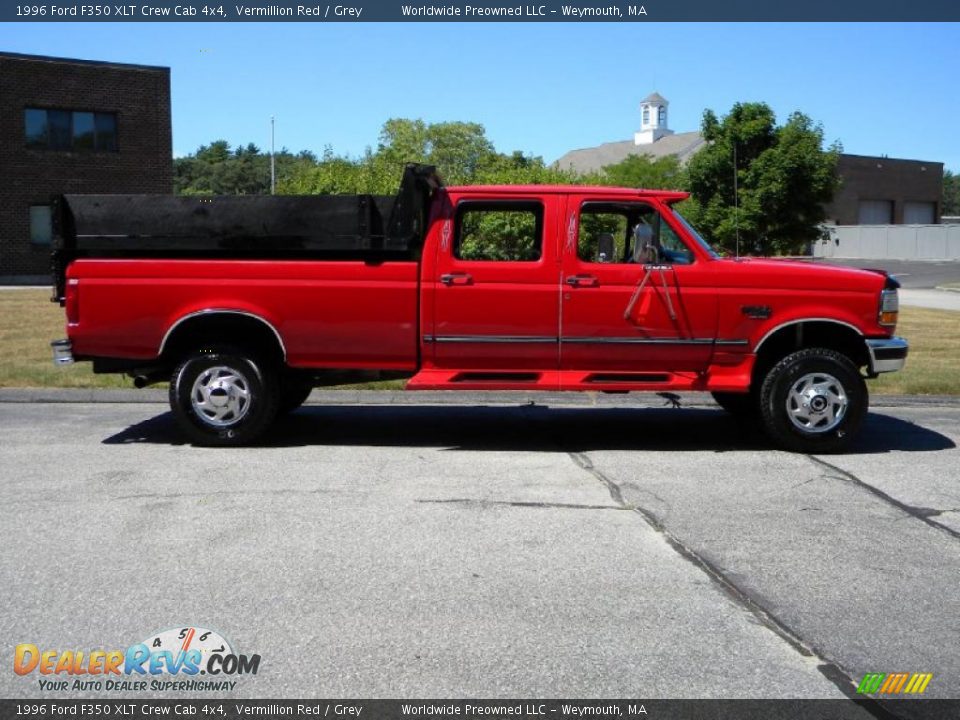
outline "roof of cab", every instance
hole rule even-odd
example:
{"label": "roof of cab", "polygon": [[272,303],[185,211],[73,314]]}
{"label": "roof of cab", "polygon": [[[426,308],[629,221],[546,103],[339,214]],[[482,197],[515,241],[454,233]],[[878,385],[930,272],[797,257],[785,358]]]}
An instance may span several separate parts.
{"label": "roof of cab", "polygon": [[689,197],[689,193],[681,191],[627,188],[600,186],[553,185],[472,185],[468,186],[449,186],[444,188],[447,192],[457,194],[483,194],[524,195],[563,194],[592,195],[601,196],[605,198],[656,198],[671,202],[682,200]]}

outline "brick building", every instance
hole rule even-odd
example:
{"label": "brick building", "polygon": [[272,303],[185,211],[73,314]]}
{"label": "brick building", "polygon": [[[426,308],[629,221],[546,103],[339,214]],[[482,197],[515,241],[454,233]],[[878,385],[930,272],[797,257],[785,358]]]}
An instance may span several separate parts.
{"label": "brick building", "polygon": [[893,158],[840,154],[837,170],[842,182],[832,201],[826,208],[828,218],[837,225],[938,224],[942,210],[943,163]]}
{"label": "brick building", "polygon": [[169,68],[0,53],[0,276],[0,282],[46,282],[49,270],[50,238],[50,200],[53,195],[64,193],[172,193],[173,183]]}

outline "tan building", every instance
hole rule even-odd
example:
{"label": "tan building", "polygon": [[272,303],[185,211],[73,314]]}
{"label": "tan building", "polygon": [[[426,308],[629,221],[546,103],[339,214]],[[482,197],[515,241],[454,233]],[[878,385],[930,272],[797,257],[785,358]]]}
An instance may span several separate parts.
{"label": "tan building", "polygon": [[632,140],[605,143],[596,147],[573,150],[563,155],[556,163],[559,168],[583,173],[600,171],[603,167],[621,162],[631,155],[647,155],[654,159],[675,155],[683,165],[700,149],[705,142],[699,132],[676,133],[668,127],[668,101],[655,92],[644,99],[640,104],[641,118],[640,130],[635,133]]}

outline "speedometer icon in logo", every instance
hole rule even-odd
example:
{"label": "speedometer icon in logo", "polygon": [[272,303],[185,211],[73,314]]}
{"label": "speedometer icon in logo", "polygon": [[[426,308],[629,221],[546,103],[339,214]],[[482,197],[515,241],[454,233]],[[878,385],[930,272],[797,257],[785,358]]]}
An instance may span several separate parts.
{"label": "speedometer icon in logo", "polygon": [[[225,656],[234,654],[231,644],[220,634],[216,631],[206,628],[192,626],[167,629],[153,635],[143,641],[151,653],[169,652],[175,658],[184,658],[189,652],[196,651],[200,653],[200,661],[194,664],[202,668],[206,668],[211,656],[215,654]],[[201,670],[201,674],[206,674]]]}

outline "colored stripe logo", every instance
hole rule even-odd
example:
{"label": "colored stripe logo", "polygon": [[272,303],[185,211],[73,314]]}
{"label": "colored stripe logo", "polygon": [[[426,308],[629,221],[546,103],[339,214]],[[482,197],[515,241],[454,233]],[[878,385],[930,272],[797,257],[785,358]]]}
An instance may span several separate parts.
{"label": "colored stripe logo", "polygon": [[857,694],[923,694],[933,677],[933,673],[868,673],[863,678],[857,689]]}

